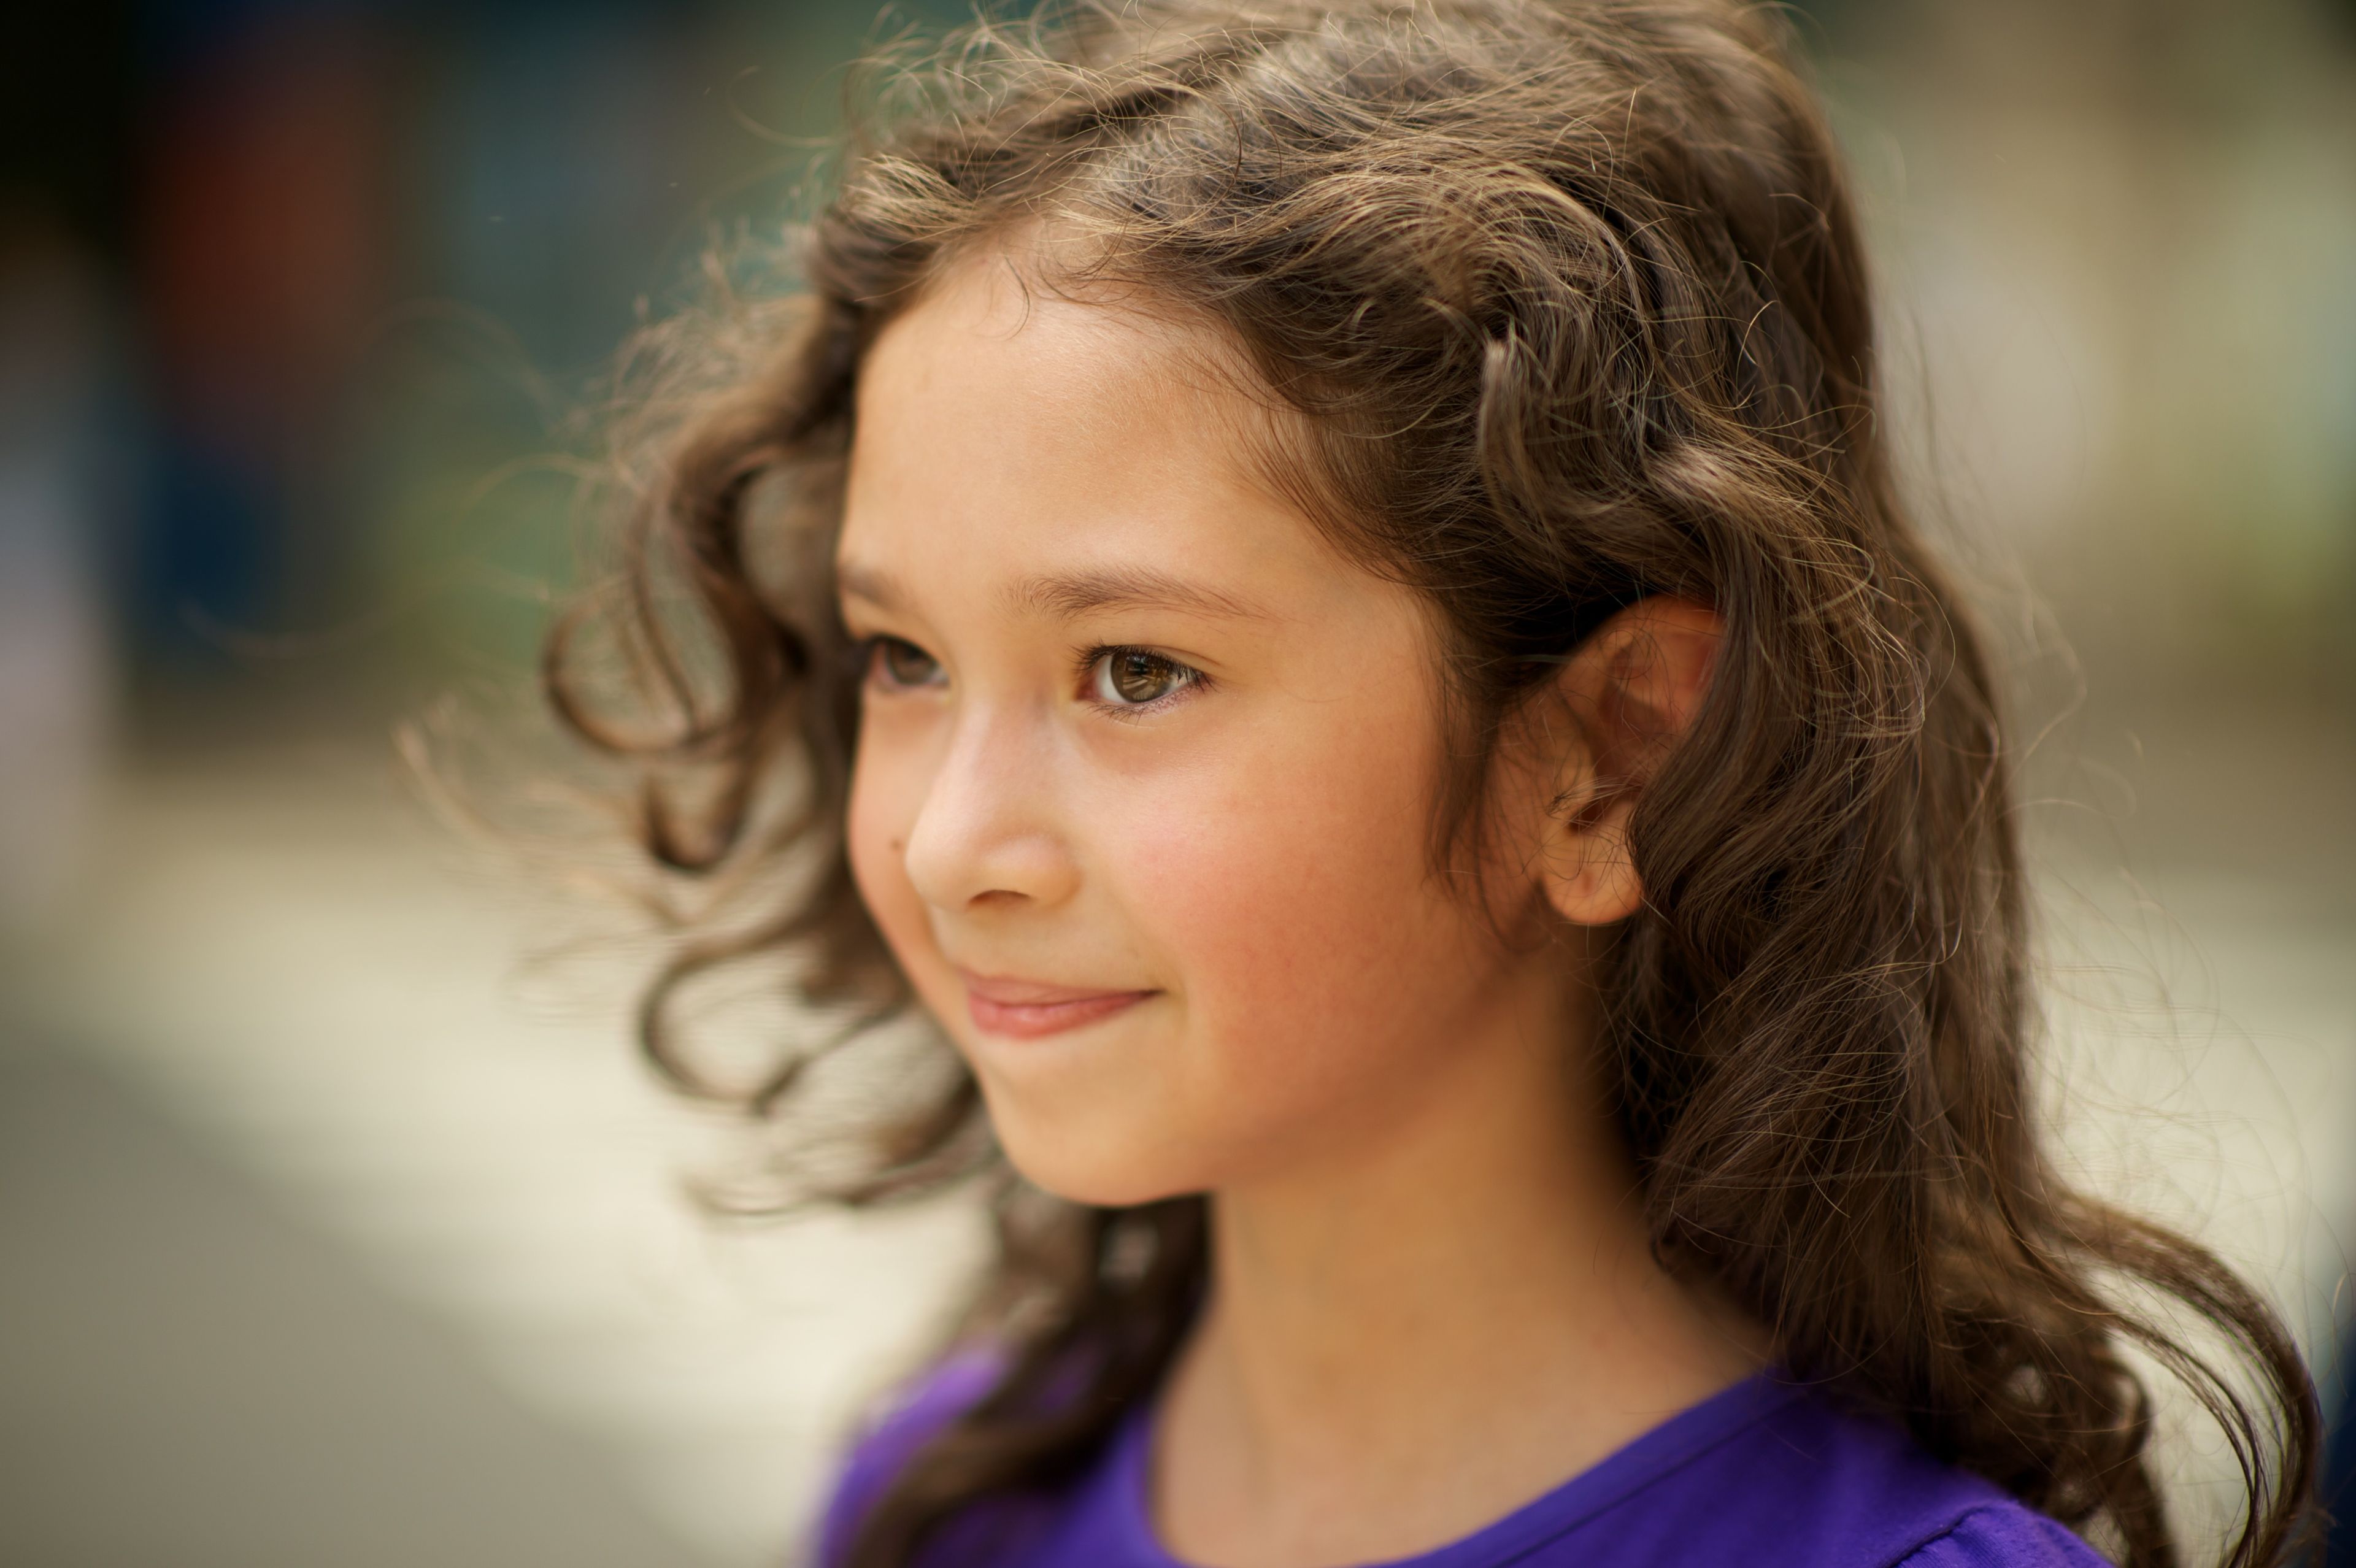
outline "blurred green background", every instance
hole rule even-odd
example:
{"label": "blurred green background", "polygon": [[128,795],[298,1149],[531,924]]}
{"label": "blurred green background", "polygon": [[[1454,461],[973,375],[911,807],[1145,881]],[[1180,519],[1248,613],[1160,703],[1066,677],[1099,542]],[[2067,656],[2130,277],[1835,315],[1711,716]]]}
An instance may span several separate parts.
{"label": "blurred green background", "polygon": [[[680,1185],[727,1142],[637,1072],[621,1019],[648,950],[606,941],[585,964],[541,961],[583,929],[579,901],[435,823],[396,763],[393,728],[454,694],[525,731],[530,651],[584,533],[570,457],[594,452],[604,379],[632,325],[697,298],[708,250],[761,244],[798,209],[849,60],[873,40],[958,19],[948,2],[467,4],[83,2],[13,16],[0,66],[0,1564],[773,1563],[790,1558],[844,1424],[908,1362],[978,1243],[963,1208],[723,1233],[698,1221]],[[1883,273],[1894,422],[1928,517],[1950,541],[2016,671],[2028,831],[2039,875],[2066,1158],[2089,1180],[2193,1225],[2265,1278],[2324,1362],[2351,1316],[2342,1240],[2356,1216],[2356,4],[2325,0],[1820,0],[1794,11],[1858,173]],[[2195,1519],[2219,1497],[2214,1450],[2192,1432],[2170,1447]]]}

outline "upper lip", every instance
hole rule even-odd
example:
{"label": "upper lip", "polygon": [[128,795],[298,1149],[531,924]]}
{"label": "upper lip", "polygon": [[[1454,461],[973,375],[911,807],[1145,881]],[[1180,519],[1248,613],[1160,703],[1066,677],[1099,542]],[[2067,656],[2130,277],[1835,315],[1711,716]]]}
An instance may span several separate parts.
{"label": "upper lip", "polygon": [[1057,1005],[1119,996],[1141,995],[1147,987],[1086,987],[1056,985],[1019,976],[985,975],[960,969],[958,973],[972,995],[985,1001],[1006,1007]]}

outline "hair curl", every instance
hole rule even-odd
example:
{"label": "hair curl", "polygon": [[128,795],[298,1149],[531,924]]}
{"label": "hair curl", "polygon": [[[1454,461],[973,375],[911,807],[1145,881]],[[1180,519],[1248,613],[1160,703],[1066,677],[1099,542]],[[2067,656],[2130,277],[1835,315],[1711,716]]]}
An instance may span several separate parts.
{"label": "hair curl", "polygon": [[[2287,1552],[2310,1472],[2318,1423],[2308,1377],[2281,1322],[2251,1287],[2199,1245],[2068,1189],[2040,1150],[2024,1063],[2031,1029],[2021,871],[1991,675],[1965,616],[1901,508],[1877,412],[1869,289],[1833,140],[1772,13],[1708,0],[1135,0],[960,29],[918,69],[893,69],[798,255],[807,288],[750,314],[752,332],[639,486],[617,598],[587,602],[548,645],[547,689],[579,734],[648,768],[638,817],[655,859],[695,874],[793,862],[801,880],[770,920],[686,953],[646,1000],[647,1048],[685,1088],[712,1093],[673,1036],[669,999],[701,968],[745,955],[792,955],[803,992],[882,1020],[913,1005],[852,885],[840,836],[857,717],[855,662],[826,590],[862,352],[952,257],[1043,219],[1087,238],[1085,270],[1218,325],[1299,424],[1305,502],[1339,542],[1430,594],[1448,632],[1458,754],[1440,843],[1477,808],[1496,736],[1548,667],[1620,605],[1666,592],[1715,605],[1728,634],[1702,713],[1635,811],[1632,850],[1648,896],[1603,960],[1604,1032],[1659,1255],[1717,1284],[1771,1329],[1783,1365],[1904,1421],[1925,1445],[2149,1568],[2178,1561],[2147,1452],[2151,1410],[2130,1347],[2186,1384],[2231,1442],[2251,1503],[2226,1562],[2258,1568]],[[1077,1473],[1181,1342],[1207,1267],[1201,1198],[1114,1212],[1039,1202],[1009,1183],[989,1305],[1010,1352],[996,1390],[925,1446],[862,1522],[855,1568],[899,1568],[949,1516],[980,1498],[1053,1487]],[[971,1078],[958,1071],[937,1096],[879,1130],[873,1163],[832,1195],[865,1202],[999,1169]],[[583,618],[621,628],[648,725],[630,727],[584,696]],[[2204,1355],[2160,1316],[2126,1307],[2121,1283],[2186,1310],[2224,1347]],[[742,1100],[765,1113],[790,1096],[809,1051]],[[760,831],[755,802],[784,779],[799,809]]]}

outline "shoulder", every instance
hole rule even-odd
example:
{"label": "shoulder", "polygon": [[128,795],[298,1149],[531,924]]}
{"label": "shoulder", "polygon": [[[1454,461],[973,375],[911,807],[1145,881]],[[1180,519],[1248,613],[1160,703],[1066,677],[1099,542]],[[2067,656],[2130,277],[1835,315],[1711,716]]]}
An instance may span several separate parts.
{"label": "shoulder", "polygon": [[1814,1562],[1851,1563],[1857,1568],[2105,1568],[2104,1561],[2073,1533],[1987,1480],[1943,1463],[1919,1445],[1895,1421],[1848,1412],[1815,1395],[1802,1394],[1759,1435],[1774,1450],[1794,1499],[1807,1507],[1828,1534]]}
{"label": "shoulder", "polygon": [[846,1558],[853,1531],[868,1509],[924,1444],[991,1390],[1001,1371],[1001,1358],[987,1349],[972,1349],[950,1356],[900,1392],[865,1428],[839,1473],[820,1520],[816,1562],[823,1568],[839,1568]]}
{"label": "shoulder", "polygon": [[1622,1549],[1616,1561],[1655,1566],[1737,1561],[1766,1568],[2101,1568],[2104,1561],[2076,1537],[1990,1482],[1944,1464],[1924,1450],[1896,1422],[1847,1411],[1815,1390],[1756,1383],[1729,1402],[1735,1417],[1622,1494],[1590,1526],[1617,1539]]}
{"label": "shoulder", "polygon": [[1891,1568],[2108,1568],[2107,1561],[2064,1526],[2011,1499],[1974,1509],[1900,1559]]}

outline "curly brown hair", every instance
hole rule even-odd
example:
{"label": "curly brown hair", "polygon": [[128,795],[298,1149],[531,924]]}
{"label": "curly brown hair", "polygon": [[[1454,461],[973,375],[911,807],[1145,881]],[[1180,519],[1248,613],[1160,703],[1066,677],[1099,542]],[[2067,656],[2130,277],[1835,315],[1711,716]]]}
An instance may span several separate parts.
{"label": "curly brown hair", "polygon": [[[862,353],[952,259],[1026,221],[1085,235],[1074,263],[1226,332],[1305,434],[1284,469],[1312,517],[1355,557],[1427,592],[1446,629],[1455,759],[1433,852],[1454,853],[1483,795],[1496,737],[1558,660],[1614,610],[1655,592],[1702,601],[1725,617],[1719,671],[1698,720],[1637,807],[1632,849],[1647,896],[1602,961],[1603,1034],[1659,1256],[1724,1291],[1771,1330],[1781,1366],[1904,1422],[1924,1445],[2149,1568],[2179,1559],[2147,1453],[2151,1406],[2130,1349],[2187,1385],[2231,1442],[2251,1499],[2228,1563],[2280,1562],[2301,1513],[2318,1428],[2310,1381],[2283,1324],[2254,1289],[2195,1243],[2068,1189],[2040,1149],[2025,1063],[2032,1031],[2022,874],[1992,677],[1968,620],[1901,507],[1877,407],[1869,281],[1833,139],[1775,13],[1712,0],[1083,0],[1016,25],[976,21],[917,63],[887,60],[827,205],[797,239],[801,291],[743,311],[732,341],[676,336],[674,362],[704,383],[636,488],[625,571],[562,623],[547,648],[547,690],[588,741],[644,765],[643,842],[661,864],[698,875],[770,868],[787,892],[759,925],[689,948],[645,1002],[645,1044],[681,1086],[774,1112],[823,1051],[851,1051],[913,1002],[857,896],[841,842],[859,675],[828,581]],[[1050,1202],[1001,1182],[1001,1253],[979,1312],[1006,1349],[996,1388],[925,1445],[861,1522],[855,1568],[897,1568],[958,1509],[1074,1477],[1173,1360],[1205,1277],[1205,1200],[1191,1196],[1121,1211]],[[708,1083],[670,1020],[680,985],[707,966],[749,956],[789,963],[801,995],[856,1008],[853,1025],[748,1092]],[[1002,1171],[971,1078],[952,1065],[873,1133],[871,1161],[829,1193],[863,1202]],[[587,694],[583,626],[622,634],[635,720]]]}

